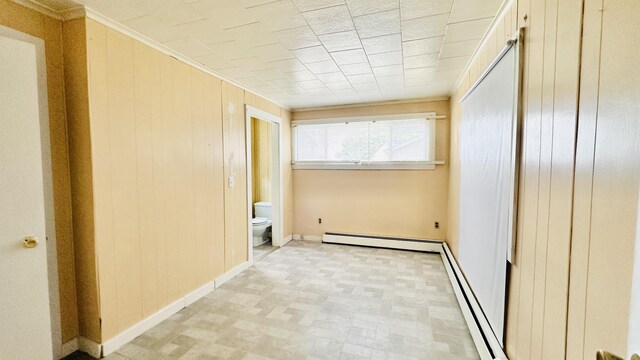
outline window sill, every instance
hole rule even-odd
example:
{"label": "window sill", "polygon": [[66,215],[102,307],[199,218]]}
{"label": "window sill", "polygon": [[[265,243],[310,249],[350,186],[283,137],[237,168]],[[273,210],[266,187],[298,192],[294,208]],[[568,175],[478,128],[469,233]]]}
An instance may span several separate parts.
{"label": "window sill", "polygon": [[296,162],[292,163],[292,169],[295,170],[435,170],[436,165],[443,165],[445,161],[431,161],[429,162],[394,162],[372,163],[352,163],[348,162],[344,163],[312,162]]}

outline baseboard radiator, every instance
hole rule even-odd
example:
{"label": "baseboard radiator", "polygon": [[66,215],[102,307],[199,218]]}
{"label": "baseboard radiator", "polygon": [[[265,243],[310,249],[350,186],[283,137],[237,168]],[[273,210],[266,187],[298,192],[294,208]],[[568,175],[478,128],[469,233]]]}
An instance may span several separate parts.
{"label": "baseboard radiator", "polygon": [[467,325],[480,356],[481,360],[506,360],[507,357],[498,340],[493,333],[472,291],[448,246],[444,241],[432,240],[422,240],[388,237],[358,235],[338,233],[325,233],[322,238],[322,243],[350,245],[416,251],[438,253],[441,257]]}
{"label": "baseboard radiator", "polygon": [[419,240],[402,238],[364,235],[347,234],[339,233],[325,233],[322,238],[322,242],[326,243],[350,245],[406,250],[408,250],[441,253],[443,241],[433,240]]}

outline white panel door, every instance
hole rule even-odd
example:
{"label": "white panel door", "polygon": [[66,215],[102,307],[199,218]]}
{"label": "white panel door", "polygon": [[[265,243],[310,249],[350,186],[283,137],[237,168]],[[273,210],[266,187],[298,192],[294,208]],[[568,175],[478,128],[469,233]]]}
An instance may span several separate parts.
{"label": "white panel door", "polygon": [[[0,359],[52,359],[51,322],[50,318],[45,223],[45,208],[39,110],[36,45],[0,36]],[[23,239],[29,236],[37,238],[40,244],[31,248],[26,247]]]}

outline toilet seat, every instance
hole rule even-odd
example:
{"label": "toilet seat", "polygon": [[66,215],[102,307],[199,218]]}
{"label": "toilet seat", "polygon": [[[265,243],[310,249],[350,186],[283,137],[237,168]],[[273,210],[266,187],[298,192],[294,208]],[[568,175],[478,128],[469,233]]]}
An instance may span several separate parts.
{"label": "toilet seat", "polygon": [[267,223],[268,223],[269,220],[267,218],[261,217],[257,217],[252,219],[252,225],[263,225]]}

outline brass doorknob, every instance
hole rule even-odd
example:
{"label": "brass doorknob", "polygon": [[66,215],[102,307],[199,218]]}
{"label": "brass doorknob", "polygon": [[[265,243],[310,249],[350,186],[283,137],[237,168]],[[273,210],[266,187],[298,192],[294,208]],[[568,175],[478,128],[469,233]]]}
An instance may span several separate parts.
{"label": "brass doorknob", "polygon": [[38,246],[39,242],[38,238],[34,236],[28,236],[23,239],[23,244],[25,248],[34,248]]}

